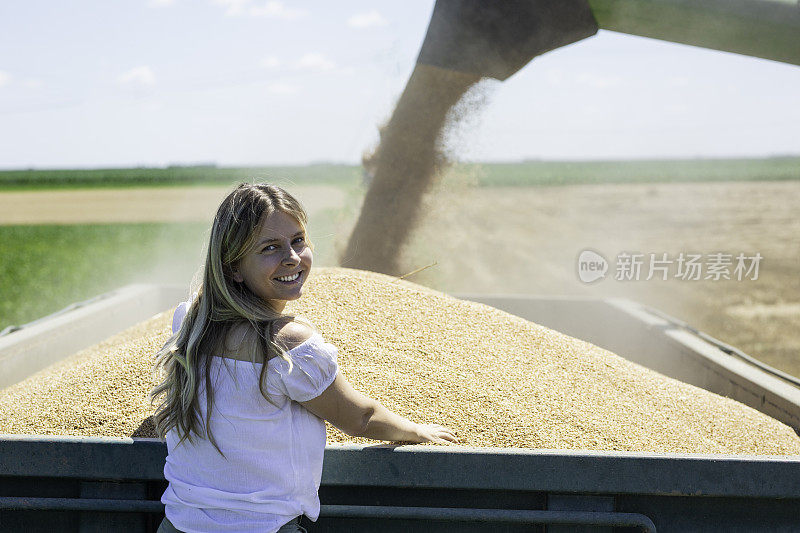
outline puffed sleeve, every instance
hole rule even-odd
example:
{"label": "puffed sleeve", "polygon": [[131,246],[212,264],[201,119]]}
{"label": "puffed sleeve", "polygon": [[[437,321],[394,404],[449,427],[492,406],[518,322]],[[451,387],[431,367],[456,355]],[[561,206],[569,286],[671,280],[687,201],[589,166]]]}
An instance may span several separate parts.
{"label": "puffed sleeve", "polygon": [[335,378],[338,372],[337,356],[338,352],[335,346],[325,342],[319,334],[315,333],[311,338],[287,353],[292,362],[291,370],[287,361],[279,357],[270,360],[269,364],[273,365],[275,377],[272,381],[275,387],[291,399],[300,402],[307,401],[317,397],[328,388]]}
{"label": "puffed sleeve", "polygon": [[179,304],[176,309],[173,316],[172,323],[172,330],[173,334],[177,332],[180,328],[183,320],[188,311],[189,301],[184,301]]}

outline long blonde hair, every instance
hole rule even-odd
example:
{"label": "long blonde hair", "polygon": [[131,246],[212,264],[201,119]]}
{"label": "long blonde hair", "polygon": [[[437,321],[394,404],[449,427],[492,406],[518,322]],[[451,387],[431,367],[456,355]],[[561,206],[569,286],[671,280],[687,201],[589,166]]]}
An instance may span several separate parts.
{"label": "long blonde hair", "polygon": [[[180,438],[179,442],[192,441],[192,434],[209,439],[219,453],[223,454],[211,433],[209,423],[213,400],[210,372],[211,358],[233,325],[248,321],[258,334],[262,348],[259,361],[252,361],[263,363],[259,378],[259,389],[266,400],[271,401],[267,393],[265,379],[268,360],[273,356],[283,357],[291,364],[286,354],[274,341],[271,334],[274,321],[286,317],[270,307],[243,284],[233,280],[233,271],[238,263],[254,245],[262,218],[279,210],[295,218],[305,231],[307,223],[307,215],[301,204],[285,190],[273,185],[240,183],[222,202],[213,221],[201,283],[178,332],[173,335],[156,355],[155,369],[163,371],[165,378],[150,393],[151,402],[164,395],[154,414],[154,421],[158,435],[163,439],[169,429],[175,429]],[[205,421],[201,420],[198,398],[200,379],[205,383],[206,409]]]}

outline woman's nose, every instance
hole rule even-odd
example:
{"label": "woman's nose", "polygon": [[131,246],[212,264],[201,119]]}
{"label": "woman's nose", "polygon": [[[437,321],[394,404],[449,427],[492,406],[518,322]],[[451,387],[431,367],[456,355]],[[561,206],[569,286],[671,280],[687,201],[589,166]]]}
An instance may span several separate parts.
{"label": "woman's nose", "polygon": [[294,265],[299,264],[300,260],[300,256],[292,246],[288,247],[288,253],[284,256],[283,263],[290,265]]}

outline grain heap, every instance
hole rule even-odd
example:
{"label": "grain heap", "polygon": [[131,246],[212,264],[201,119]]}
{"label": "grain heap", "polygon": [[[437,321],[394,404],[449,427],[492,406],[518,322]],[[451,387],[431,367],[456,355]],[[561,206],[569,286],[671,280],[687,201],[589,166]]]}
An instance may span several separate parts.
{"label": "grain heap", "polygon": [[44,369],[25,380],[0,391],[0,433],[103,436],[130,436],[153,411],[149,404],[148,395],[155,383],[152,374],[153,355],[159,350],[170,336],[172,311],[161,313],[106,340]]}
{"label": "grain heap", "polygon": [[[709,453],[800,455],[800,439],[791,428],[739,403],[665,377],[587,343],[480,304],[462,301],[415,284],[372,273],[343,269],[319,269],[308,283],[306,295],[287,309],[310,319],[327,339],[338,347],[340,367],[356,388],[381,400],[387,407],[417,421],[443,423],[455,429],[464,445],[473,446]],[[152,411],[145,398],[152,384],[149,371],[152,353],[168,338],[169,313],[160,315],[0,393],[0,432],[126,436],[133,434]],[[373,442],[351,438],[329,427],[328,442]],[[151,431],[143,427],[138,435]]]}

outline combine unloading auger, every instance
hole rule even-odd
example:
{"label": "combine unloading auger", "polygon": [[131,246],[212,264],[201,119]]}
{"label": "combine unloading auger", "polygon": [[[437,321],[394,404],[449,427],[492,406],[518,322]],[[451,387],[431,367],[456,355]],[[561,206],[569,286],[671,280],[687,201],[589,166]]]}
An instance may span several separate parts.
{"label": "combine unloading auger", "polygon": [[474,83],[484,77],[506,80],[536,56],[594,35],[599,28],[800,65],[800,4],[795,0],[525,0],[495,2],[480,0],[437,0],[415,68],[388,123],[381,133],[381,142],[372,159],[373,177],[359,217],[341,261],[344,266],[398,275],[402,273],[398,262],[401,249],[420,216],[421,200],[444,161],[439,152],[439,144],[448,111]]}
{"label": "combine unloading auger", "polygon": [[800,2],[793,0],[532,0],[502,2],[490,2],[471,0],[438,0],[417,62],[503,80],[512,75],[537,55],[595,34],[597,28],[746,55],[800,65]]}

